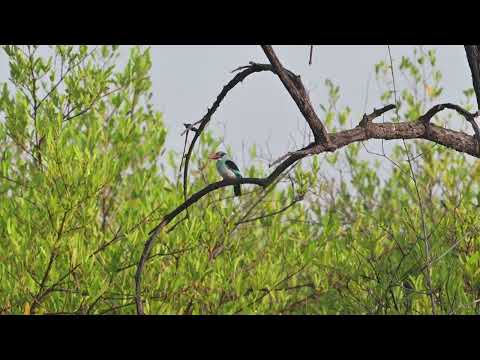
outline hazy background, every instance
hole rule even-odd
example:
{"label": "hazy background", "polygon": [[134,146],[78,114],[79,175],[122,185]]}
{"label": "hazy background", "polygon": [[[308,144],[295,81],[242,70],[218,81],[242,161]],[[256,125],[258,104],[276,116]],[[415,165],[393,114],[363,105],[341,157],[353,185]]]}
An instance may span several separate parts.
{"label": "hazy background", "polygon": [[[203,116],[225,84],[233,77],[232,70],[251,61],[264,63],[268,62],[260,46],[183,46],[152,46],[152,75],[155,107],[163,113],[165,123],[168,129],[167,148],[181,152],[184,140],[180,135],[183,129],[182,123],[197,121]],[[209,128],[224,137],[224,141],[232,147],[235,160],[243,167],[248,160],[248,148],[255,143],[261,150],[259,156],[276,158],[307,143],[303,136],[306,125],[295,104],[277,77],[270,73],[253,74],[230,92],[212,119]],[[375,79],[374,65],[381,60],[388,61],[388,46],[315,46],[312,65],[308,66],[309,45],[295,46],[273,46],[285,67],[300,75],[311,97],[313,105],[321,116],[319,104],[327,104],[327,93],[324,82],[327,77],[340,87],[340,106],[347,105],[352,109],[351,123],[355,126],[365,111],[370,112],[381,105],[379,88]],[[443,92],[440,101],[459,102],[463,90],[472,87],[470,73],[463,46],[425,46],[437,49],[437,63],[443,74]],[[412,55],[413,46],[391,46],[394,64],[398,65],[402,55]],[[0,82],[8,80],[8,63],[2,50],[0,54]],[[129,46],[123,46],[119,66],[127,61]],[[396,90],[401,91],[403,85],[399,78]]]}

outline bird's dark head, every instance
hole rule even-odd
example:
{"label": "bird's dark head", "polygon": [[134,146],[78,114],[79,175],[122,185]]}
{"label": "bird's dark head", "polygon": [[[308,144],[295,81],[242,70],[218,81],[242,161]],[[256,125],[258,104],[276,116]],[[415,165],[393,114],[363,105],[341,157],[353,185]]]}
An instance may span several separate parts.
{"label": "bird's dark head", "polygon": [[225,152],[224,152],[221,151],[217,152],[209,156],[209,159],[216,160],[220,159],[227,155]]}

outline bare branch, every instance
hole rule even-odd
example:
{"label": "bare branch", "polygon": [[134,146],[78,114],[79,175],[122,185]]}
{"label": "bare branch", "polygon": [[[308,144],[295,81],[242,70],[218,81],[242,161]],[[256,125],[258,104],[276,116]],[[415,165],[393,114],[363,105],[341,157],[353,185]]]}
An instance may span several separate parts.
{"label": "bare branch", "polygon": [[[233,79],[228,82],[217,97],[211,108],[209,108],[203,118],[192,124],[184,124],[186,131],[195,129],[195,134],[189,146],[188,152],[185,157],[185,162],[183,176],[183,183],[184,199],[187,200],[187,179],[190,159],[195,145],[198,139],[209,122],[212,116],[228,93],[231,90],[238,84],[242,82],[245,78],[252,74],[259,72],[268,71],[275,72],[274,68],[269,64],[259,64],[252,62],[246,66],[241,66],[231,72],[237,72],[243,70],[236,74]],[[292,77],[296,77],[293,73],[287,70],[284,70]],[[192,127],[199,124],[198,128],[194,128]]]}
{"label": "bare branch", "polygon": [[382,115],[386,112],[396,108],[396,106],[392,104],[391,104],[379,109],[375,109],[374,107],[374,111],[370,114],[369,115],[365,114],[360,122],[360,126],[364,126],[371,122],[376,118]]}
{"label": "bare branch", "polygon": [[467,122],[471,124],[475,134],[475,138],[480,152],[480,129],[475,121],[475,117],[477,117],[479,113],[478,111],[475,113],[470,113],[466,110],[458,105],[449,103],[445,103],[443,104],[439,104],[431,108],[426,114],[421,117],[421,119],[427,127],[427,131],[429,130],[428,127],[431,118],[444,109],[450,109],[454,110],[465,118]]}
{"label": "bare branch", "polygon": [[263,45],[262,48],[273,67],[276,73],[286,88],[298,107],[313,132],[316,144],[322,142],[328,145],[329,143],[328,132],[314,110],[306,91],[298,75],[294,81],[293,79],[287,74],[275,53],[271,45]]}
{"label": "bare branch", "polygon": [[467,58],[471,72],[473,85],[476,96],[478,109],[480,109],[480,45],[464,45],[465,49]]}

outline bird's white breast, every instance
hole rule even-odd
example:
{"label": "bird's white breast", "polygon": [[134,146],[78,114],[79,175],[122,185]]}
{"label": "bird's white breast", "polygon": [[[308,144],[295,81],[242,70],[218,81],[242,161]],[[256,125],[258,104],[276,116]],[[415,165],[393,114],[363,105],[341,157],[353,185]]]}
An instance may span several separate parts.
{"label": "bird's white breast", "polygon": [[238,177],[231,170],[225,167],[224,167],[219,171],[221,175],[224,179],[235,179]]}
{"label": "bird's white breast", "polygon": [[217,167],[218,171],[224,180],[225,179],[236,179],[237,177],[235,173],[228,168],[224,162],[219,161],[218,163],[217,161]]}

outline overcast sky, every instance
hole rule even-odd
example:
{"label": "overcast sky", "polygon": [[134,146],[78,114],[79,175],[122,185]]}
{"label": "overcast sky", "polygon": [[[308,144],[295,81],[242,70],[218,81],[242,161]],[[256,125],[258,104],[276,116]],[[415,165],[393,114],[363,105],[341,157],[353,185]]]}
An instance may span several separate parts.
{"label": "overcast sky", "polygon": [[[251,61],[268,62],[260,46],[183,46],[152,46],[152,75],[155,106],[162,112],[169,131],[167,138],[167,148],[181,151],[184,143],[179,133],[183,130],[182,123],[199,120],[211,105],[222,88],[232,77],[232,70]],[[213,118],[210,128],[225,138],[225,142],[232,146],[235,159],[241,164],[248,159],[242,155],[242,145],[248,148],[255,143],[265,150],[267,143],[273,158],[302,146],[302,134],[305,124],[297,108],[278,78],[269,73],[259,73],[251,76],[229,94]],[[349,105],[353,112],[351,120],[355,126],[364,111],[370,112],[381,105],[380,94],[374,75],[374,65],[379,61],[388,59],[387,46],[315,46],[312,66],[308,65],[309,45],[296,46],[273,46],[285,67],[300,75],[311,97],[314,106],[318,111],[320,103],[326,104],[327,98],[324,82],[327,77],[340,87],[341,95],[340,104]],[[438,65],[443,74],[443,92],[441,101],[458,102],[462,96],[462,91],[471,87],[470,73],[463,46],[428,46],[437,49]],[[401,55],[411,55],[413,46],[391,46],[392,56],[398,65]],[[8,64],[3,51],[0,55],[0,81],[8,80]],[[125,61],[128,55],[128,47],[124,47],[121,60]]]}

